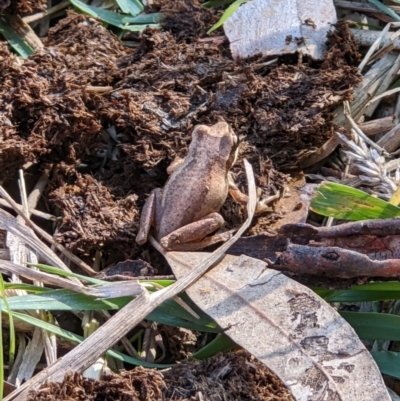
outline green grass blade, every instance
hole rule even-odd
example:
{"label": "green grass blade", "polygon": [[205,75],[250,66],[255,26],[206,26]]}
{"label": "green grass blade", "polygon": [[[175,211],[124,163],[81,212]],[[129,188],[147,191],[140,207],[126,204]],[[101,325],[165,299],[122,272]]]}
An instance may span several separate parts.
{"label": "green grass blade", "polygon": [[26,58],[33,54],[34,50],[10,27],[5,21],[4,19],[0,17],[0,34],[4,36],[4,37],[10,45],[21,57]]}
{"label": "green grass blade", "polygon": [[380,371],[384,374],[389,375],[398,379],[400,379],[400,353],[393,352],[387,351],[381,351],[377,352],[371,352],[371,354],[377,364]]}
{"label": "green grass blade", "polygon": [[397,14],[391,9],[378,0],[368,0],[368,2],[369,2],[391,17],[397,21],[400,21],[400,16]]}
{"label": "green grass blade", "polygon": [[129,17],[127,16],[123,18],[123,22],[126,23],[145,24],[149,24],[156,23],[160,22],[164,14],[160,13],[151,13],[149,14],[142,14],[135,17]]}
{"label": "green grass blade", "polygon": [[[3,277],[0,273],[0,295],[2,302],[4,305],[6,310],[9,315],[9,331],[10,335],[9,354],[9,370],[11,370],[13,365],[15,356],[16,344],[15,331],[13,318],[11,314],[11,310],[9,305],[7,301],[7,297],[5,293]],[[4,364],[3,357],[3,350],[0,350],[0,354],[2,355],[1,368]],[[1,329],[1,323],[0,325],[0,331]],[[3,381],[1,379],[1,384]],[[0,396],[0,400],[2,399]],[[1,341],[2,344],[2,338]],[[1,320],[1,315],[0,318]],[[3,348],[3,343],[2,346]]]}
{"label": "green grass blade", "polygon": [[139,14],[143,11],[144,8],[142,4],[139,0],[117,0],[117,4],[118,4],[123,13],[128,14],[135,16]]}
{"label": "green grass blade", "polygon": [[50,289],[29,284],[21,283],[9,283],[5,282],[4,285],[5,289],[8,290],[15,289],[22,290],[33,293],[41,293],[45,292],[50,291]]}
{"label": "green grass blade", "polygon": [[223,6],[225,6],[232,3],[235,0],[211,0],[202,4],[204,7],[209,8],[215,8]]}
{"label": "green grass blade", "polygon": [[[63,270],[49,265],[28,263],[26,264],[37,267],[38,269],[49,273],[58,275],[64,277],[73,277],[87,282],[96,285],[106,285],[110,282],[103,280],[94,278]],[[146,284],[155,283],[164,287],[166,287],[176,282],[176,280],[141,280],[138,282]],[[38,287],[41,288],[43,287]]]}
{"label": "green grass blade", "polygon": [[[4,370],[5,372],[4,365],[4,352],[3,337],[2,316],[2,312],[0,308],[0,400],[3,400],[4,384]],[[1,280],[3,283],[3,279],[1,275]],[[10,322],[12,320],[11,316],[10,318]],[[9,372],[11,369],[11,367],[9,367]]]}
{"label": "green grass blade", "polygon": [[360,190],[336,183],[322,183],[315,191],[315,195],[311,202],[310,209],[315,212],[322,215],[346,220],[366,220],[371,219],[400,217],[400,208],[382,200],[374,197]]}
{"label": "green grass blade", "polygon": [[38,264],[28,263],[27,264],[35,267],[42,271],[64,277],[72,277],[77,278],[77,279],[86,281],[89,283],[96,285],[106,284],[109,282],[102,280],[82,275],[67,271],[51,266],[42,264]]}
{"label": "green grass blade", "polygon": [[234,3],[229,6],[223,14],[218,22],[212,27],[208,30],[207,34],[209,34],[223,25],[226,20],[233,14],[240,5],[250,0],[236,0]]}
{"label": "green grass blade", "polygon": [[[43,321],[34,317],[20,313],[16,312],[12,312],[12,315],[16,318],[40,328],[75,343],[81,343],[85,338],[77,335],[66,330],[64,330],[59,327]],[[113,350],[107,351],[107,355],[114,357],[124,362],[126,362],[136,366],[141,366],[149,368],[164,368],[172,366],[170,365],[155,364],[143,361],[137,359],[123,354],[117,351]]]}
{"label": "green grass blade", "polygon": [[375,313],[347,312],[343,311],[339,313],[353,328],[361,339],[366,340],[387,340],[400,341],[400,316],[380,313]]}
{"label": "green grass blade", "polygon": [[331,290],[321,291],[321,294],[317,289],[316,293],[323,298],[326,302],[345,302],[349,303],[358,302],[368,302],[400,299],[400,291],[363,291],[359,290],[355,291],[351,290]]}
{"label": "green grass blade", "polygon": [[[130,302],[131,298],[127,297],[112,299],[99,299],[69,290],[53,290],[42,294],[32,294],[9,298],[8,302],[9,306],[12,311],[25,310],[65,310],[70,311],[79,310],[83,311],[94,310],[119,310]],[[168,300],[147,316],[147,320],[155,321],[172,326],[181,327],[194,330],[217,333],[222,330],[206,315],[191,305],[196,311],[200,315],[200,319],[196,319],[173,300]],[[5,307],[3,302],[1,302],[1,308]]]}
{"label": "green grass blade", "polygon": [[237,344],[231,340],[228,336],[223,333],[216,336],[217,337],[201,349],[192,355],[191,358],[201,360],[215,356],[218,352],[226,352],[237,346]]}
{"label": "green grass blade", "polygon": [[[126,24],[134,22],[136,17],[131,17],[106,10],[86,4],[79,0],[69,0],[73,5],[86,14],[97,18],[106,23],[114,26],[124,30],[132,31],[136,32],[144,30],[147,26],[159,28],[159,24],[151,25],[126,25]],[[138,23],[136,19],[136,23]]]}
{"label": "green grass blade", "polygon": [[313,288],[313,291],[328,302],[359,302],[374,301],[393,300],[400,299],[400,282],[382,282],[372,283],[374,282],[363,285],[356,285],[351,287],[353,288],[346,290],[330,290],[323,288]]}

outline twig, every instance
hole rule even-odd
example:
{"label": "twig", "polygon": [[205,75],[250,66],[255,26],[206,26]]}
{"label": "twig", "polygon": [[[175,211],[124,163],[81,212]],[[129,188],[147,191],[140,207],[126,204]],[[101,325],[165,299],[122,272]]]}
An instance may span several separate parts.
{"label": "twig", "polygon": [[[8,202],[18,215],[22,217],[30,228],[31,228],[51,244],[55,246],[59,251],[76,264],[83,270],[91,276],[97,274],[92,268],[77,257],[60,244],[55,241],[50,235],[35,224],[24,214],[22,210],[18,208],[17,204],[0,185],[0,195]],[[61,267],[61,268],[69,270],[64,263],[61,264],[65,267]]]}
{"label": "twig", "polygon": [[[36,209],[30,209],[30,212],[31,214],[44,219],[52,221],[57,221],[57,217],[53,215],[46,213]],[[8,202],[2,199],[0,199],[0,206],[1,206],[12,209]],[[16,203],[17,207],[21,209],[22,211],[22,205]]]}
{"label": "twig", "polygon": [[373,136],[382,133],[386,133],[390,131],[397,123],[395,125],[394,120],[394,116],[390,116],[372,120],[367,122],[359,123],[359,128],[363,131],[365,135],[369,136]]}
{"label": "twig", "polygon": [[344,114],[353,129],[354,132],[358,135],[367,143],[372,147],[382,154],[389,156],[389,155],[386,151],[365,135],[352,118],[351,115],[349,102],[348,101],[344,101]]}
{"label": "twig", "polygon": [[379,46],[382,40],[385,36],[389,30],[391,26],[391,23],[388,23],[385,27],[381,32],[375,41],[369,49],[367,53],[362,61],[359,66],[360,73],[363,69],[367,64],[370,58],[374,52]]}
{"label": "twig", "polygon": [[22,38],[26,42],[36,51],[44,48],[43,44],[39,37],[37,36],[33,30],[27,23],[23,21],[19,15],[12,15],[8,13],[5,13],[6,20],[9,24]]}
{"label": "twig", "polygon": [[45,17],[55,13],[63,9],[68,7],[71,3],[68,1],[64,1],[46,10],[47,11],[37,13],[23,18],[23,21],[27,24],[37,21]]}

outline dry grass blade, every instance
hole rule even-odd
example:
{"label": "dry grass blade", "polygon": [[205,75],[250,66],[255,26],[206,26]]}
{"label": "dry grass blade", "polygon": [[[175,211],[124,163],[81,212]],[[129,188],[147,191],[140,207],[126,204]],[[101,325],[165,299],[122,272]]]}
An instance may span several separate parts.
{"label": "dry grass blade", "polygon": [[130,330],[138,324],[152,311],[166,300],[179,294],[201,277],[211,266],[218,262],[227,250],[243,233],[250,226],[256,208],[257,198],[254,176],[250,165],[245,159],[245,165],[249,191],[248,217],[243,225],[238,231],[234,237],[215,251],[202,263],[172,285],[159,292],[154,293],[150,296],[145,292],[127,305],[111,318],[88,338],[74,349],[62,359],[45,369],[23,385],[3,401],[9,401],[13,400],[24,401],[31,390],[38,388],[45,381],[61,381],[66,373],[71,370],[81,372],[91,365],[108,349],[112,346]]}
{"label": "dry grass blade", "polygon": [[[52,221],[56,221],[57,220],[56,216],[43,212],[39,210],[33,209],[31,209],[29,210],[31,214],[44,219]],[[9,203],[2,199],[0,199],[0,206],[1,206],[5,207],[13,209],[12,208],[9,204]],[[22,210],[22,205],[16,203],[17,207],[21,210]]]}
{"label": "dry grass blade", "polygon": [[[58,267],[69,272],[70,270],[53,251],[52,251],[37,238],[32,231],[22,224],[16,221],[16,220],[13,216],[2,210],[0,210],[0,226],[4,229],[16,236],[22,238],[25,242],[29,246],[40,254],[43,258],[48,263],[53,266]],[[72,278],[70,279],[76,283],[80,283],[78,279]]]}
{"label": "dry grass blade", "polygon": [[[22,217],[29,227],[30,227],[62,253],[73,262],[83,270],[91,276],[95,275],[96,273],[92,268],[77,257],[60,244],[55,241],[49,234],[33,223],[23,211],[18,206],[15,202],[0,185],[0,194],[10,205],[20,217]],[[56,265],[52,265],[54,266],[63,268],[65,270],[70,271],[70,269],[57,257],[59,261],[66,268]]]}
{"label": "dry grass blade", "polygon": [[385,37],[391,26],[391,23],[388,23],[379,35],[375,41],[369,49],[367,53],[362,61],[359,66],[360,71],[362,71],[365,66],[366,66],[374,52],[379,46],[383,38]]}
{"label": "dry grass blade", "polygon": [[46,11],[27,16],[23,18],[24,23],[28,24],[33,22],[38,21],[48,16],[56,13],[66,8],[70,5],[70,1],[64,1],[46,10]]}
{"label": "dry grass blade", "polygon": [[60,277],[22,266],[16,264],[8,261],[0,261],[0,269],[3,273],[14,274],[21,276],[34,281],[38,281],[59,287],[83,293],[89,296],[88,292],[83,289],[83,286],[80,282],[80,285],[72,283],[71,281]]}

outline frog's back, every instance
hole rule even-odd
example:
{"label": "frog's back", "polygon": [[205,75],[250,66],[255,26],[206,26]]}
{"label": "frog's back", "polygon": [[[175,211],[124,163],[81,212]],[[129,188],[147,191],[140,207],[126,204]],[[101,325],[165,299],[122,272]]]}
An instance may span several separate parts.
{"label": "frog's back", "polygon": [[219,211],[226,199],[228,192],[228,182],[224,166],[219,162],[218,157],[204,157],[200,158],[186,158],[184,163],[172,174],[165,187],[162,198],[162,216],[159,225],[159,237],[161,238],[169,234],[179,228],[191,223],[199,220],[210,213]]}

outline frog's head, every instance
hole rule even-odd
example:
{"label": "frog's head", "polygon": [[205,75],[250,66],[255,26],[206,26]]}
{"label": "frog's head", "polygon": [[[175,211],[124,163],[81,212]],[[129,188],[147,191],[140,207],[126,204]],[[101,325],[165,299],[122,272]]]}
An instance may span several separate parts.
{"label": "frog's head", "polygon": [[229,124],[223,121],[221,121],[212,126],[200,125],[196,126],[192,134],[192,139],[191,148],[195,151],[200,149],[205,150],[209,156],[217,158],[225,165],[228,171],[234,164],[237,158],[239,147],[239,141],[237,136]]}

